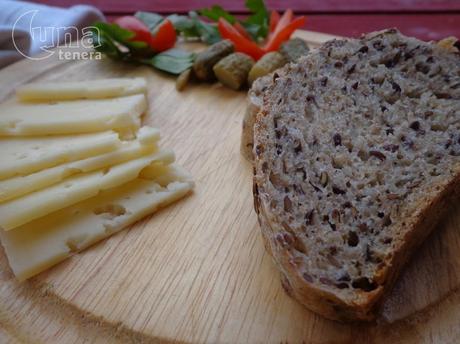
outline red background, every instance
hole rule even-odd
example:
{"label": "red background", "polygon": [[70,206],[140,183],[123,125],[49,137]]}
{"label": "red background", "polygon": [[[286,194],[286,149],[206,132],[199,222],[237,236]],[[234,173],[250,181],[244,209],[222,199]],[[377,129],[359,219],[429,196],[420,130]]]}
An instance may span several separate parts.
{"label": "red background", "polygon": [[[372,31],[390,27],[396,27],[406,34],[426,40],[436,40],[449,36],[460,38],[460,0],[335,0],[265,0],[270,9],[284,10],[291,7],[298,14],[308,15],[305,29],[346,36],[357,36],[364,32]],[[139,10],[156,12],[165,14],[172,13],[185,13],[190,10],[194,10],[215,4],[219,4],[231,12],[243,15],[247,13],[242,0],[122,0],[39,0],[40,3],[66,7],[77,4],[91,4],[102,10],[109,20],[122,15],[131,14]]]}

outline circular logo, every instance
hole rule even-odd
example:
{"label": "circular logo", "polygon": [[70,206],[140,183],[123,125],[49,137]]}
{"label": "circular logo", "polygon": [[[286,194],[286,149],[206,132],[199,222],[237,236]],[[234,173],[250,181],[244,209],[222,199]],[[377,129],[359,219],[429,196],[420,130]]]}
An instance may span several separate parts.
{"label": "circular logo", "polygon": [[[33,60],[43,60],[53,55],[54,51],[50,50],[53,45],[53,37],[46,37],[53,33],[53,28],[34,27],[33,22],[35,17],[40,10],[31,10],[24,13],[18,17],[13,26],[12,33],[12,41],[15,48],[19,53],[26,58]],[[32,42],[37,41],[45,43],[40,46],[40,50],[44,53],[38,56],[30,56],[29,51],[23,51],[20,45],[18,45],[16,41],[17,33],[20,29],[21,32],[25,27],[28,27],[30,37]],[[51,47],[46,45],[51,42]]]}

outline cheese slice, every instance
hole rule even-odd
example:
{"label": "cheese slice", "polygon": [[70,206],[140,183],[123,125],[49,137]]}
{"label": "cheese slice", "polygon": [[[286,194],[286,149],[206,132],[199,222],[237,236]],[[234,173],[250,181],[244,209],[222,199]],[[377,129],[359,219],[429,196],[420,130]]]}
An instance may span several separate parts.
{"label": "cheese slice", "polygon": [[59,183],[46,188],[0,204],[0,227],[6,230],[10,230],[41,217],[63,208],[97,195],[100,191],[121,185],[138,177],[142,169],[152,163],[165,160],[169,161],[173,160],[174,155],[172,151],[162,151],[104,169],[69,177]]}
{"label": "cheese slice", "polygon": [[143,169],[140,174],[141,178],[149,179],[153,179],[162,185],[166,185],[174,181],[179,180],[191,180],[191,176],[187,171],[182,168],[178,168],[171,165],[167,165],[161,162],[157,162],[151,164]]}
{"label": "cheese slice", "polygon": [[0,202],[4,202],[47,187],[61,181],[65,178],[75,174],[87,172],[118,164],[128,160],[134,159],[146,154],[154,152],[157,148],[155,144],[160,137],[158,129],[144,127],[139,135],[137,140],[129,141],[123,141],[119,149],[107,153],[80,160],[67,163],[46,169],[24,176],[19,176],[3,180],[0,180]]}
{"label": "cheese slice", "polygon": [[126,132],[136,131],[140,125],[140,117],[147,107],[145,95],[140,94],[124,97],[107,99],[72,101],[66,101],[51,103],[19,103],[10,100],[0,106],[0,136],[54,135],[59,134],[70,134],[102,131],[111,129]]}
{"label": "cheese slice", "polygon": [[117,133],[113,131],[106,131],[104,132],[66,136],[68,135],[52,136],[24,137],[7,137],[0,138],[0,179],[4,179],[20,174],[24,175],[70,161],[78,160],[108,152],[116,149],[120,146],[121,142]]}
{"label": "cheese slice", "polygon": [[53,101],[62,100],[85,99],[92,99],[118,97],[142,93],[146,93],[146,82],[144,78],[113,78],[109,79],[92,80],[69,82],[42,82],[27,84],[20,87],[16,90],[16,96],[22,101]]}
{"label": "cheese slice", "polygon": [[[24,280],[45,270],[73,254],[97,242],[130,225],[160,208],[186,195],[193,187],[193,182],[188,178],[172,181],[167,184],[159,183],[157,179],[151,180],[138,178],[124,185],[103,192],[99,195],[41,218],[8,232],[0,230],[0,238],[5,250],[10,265],[14,273],[19,280]],[[178,166],[172,165],[169,169],[173,174],[186,176]],[[165,178],[172,179],[172,175]]]}

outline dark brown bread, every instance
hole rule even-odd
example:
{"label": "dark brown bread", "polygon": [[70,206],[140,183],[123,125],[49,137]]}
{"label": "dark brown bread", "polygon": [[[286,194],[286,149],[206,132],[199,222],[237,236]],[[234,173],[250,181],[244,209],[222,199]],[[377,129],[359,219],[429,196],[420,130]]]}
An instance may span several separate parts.
{"label": "dark brown bread", "polygon": [[460,188],[460,57],[457,51],[403,36],[397,30],[392,29],[367,35],[359,40],[338,40],[330,41],[295,64],[288,65],[265,91],[264,102],[254,128],[254,201],[266,246],[282,274],[283,284],[290,294],[310,309],[331,319],[350,320],[372,320],[383,294],[391,287],[405,261],[432,229]]}

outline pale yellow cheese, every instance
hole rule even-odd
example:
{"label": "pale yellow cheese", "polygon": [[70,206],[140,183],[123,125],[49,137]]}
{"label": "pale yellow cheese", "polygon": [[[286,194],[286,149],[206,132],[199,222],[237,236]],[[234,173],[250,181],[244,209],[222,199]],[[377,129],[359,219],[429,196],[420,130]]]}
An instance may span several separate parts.
{"label": "pale yellow cheese", "polygon": [[42,82],[27,84],[20,87],[16,90],[17,97],[22,101],[53,101],[62,100],[85,99],[92,99],[118,97],[142,93],[146,93],[146,82],[144,78],[113,78],[109,79],[92,80],[68,82]]}
{"label": "pale yellow cheese", "polygon": [[[163,185],[156,180],[137,179],[113,189],[104,191],[99,195],[41,218],[8,232],[0,230],[0,238],[5,250],[10,265],[14,273],[19,280],[24,280],[45,270],[73,254],[110,235],[130,225],[160,208],[186,195],[193,187],[193,183],[179,167],[172,165],[169,169],[170,174],[183,176],[183,178]],[[170,175],[166,175],[164,179],[175,179]]]}
{"label": "pale yellow cheese", "polygon": [[[0,202],[4,202],[47,187],[61,181],[65,178],[75,174],[87,172],[118,164],[128,160],[134,159],[147,154],[152,153],[157,149],[156,142],[160,137],[158,129],[148,127],[144,127],[140,132],[137,140],[123,142],[118,149],[107,153],[76,161],[70,162],[43,170],[24,176],[19,176],[7,179],[0,180]],[[167,154],[168,158],[171,154],[168,151]]]}
{"label": "pale yellow cheese", "polygon": [[0,227],[6,230],[11,230],[19,226],[63,208],[97,195],[100,191],[115,187],[137,178],[143,168],[155,162],[166,160],[171,161],[173,156],[172,150],[166,154],[162,151],[104,169],[69,177],[59,183],[46,188],[0,204]]}
{"label": "pale yellow cheese", "polygon": [[135,131],[139,128],[142,114],[147,108],[145,95],[139,94],[125,97],[106,99],[70,101],[64,101],[52,103],[18,103],[12,100],[0,105],[0,136],[16,136],[84,133],[111,130],[122,131],[126,133]]}
{"label": "pale yellow cheese", "polygon": [[153,163],[143,169],[140,174],[140,178],[152,179],[156,180],[159,184],[166,185],[176,180],[190,180],[191,178],[190,174],[182,168],[175,168],[171,165],[167,165],[163,163],[159,162],[160,163]]}
{"label": "pale yellow cheese", "polygon": [[32,137],[0,137],[0,180],[17,175],[24,175],[70,161],[74,161],[101,154],[117,149],[120,146],[121,142],[117,133],[113,131],[105,131],[105,132],[75,135],[44,136]]}

